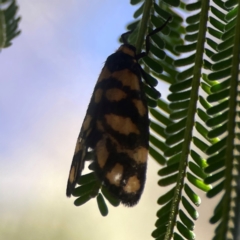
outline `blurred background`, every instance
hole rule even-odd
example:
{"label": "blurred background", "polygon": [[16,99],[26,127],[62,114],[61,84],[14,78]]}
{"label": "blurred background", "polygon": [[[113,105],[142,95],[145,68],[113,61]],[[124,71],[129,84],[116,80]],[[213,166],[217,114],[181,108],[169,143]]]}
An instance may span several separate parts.
{"label": "blurred background", "polygon": [[[66,198],[65,191],[69,170],[76,141],[95,83],[107,57],[117,49],[119,45],[117,40],[121,33],[126,32],[125,25],[132,20],[132,15],[135,8],[130,5],[128,0],[121,1],[113,0],[68,0],[36,1],[18,0],[19,14],[22,18],[20,23],[21,35],[13,41],[13,46],[2,51],[0,55],[0,126],[1,130],[0,139],[0,240],[36,240],[40,239],[51,240],[78,240],[106,239],[113,240],[150,240],[156,218],[156,213],[159,207],[156,203],[157,198],[166,191],[157,186],[159,166],[150,157],[148,167],[146,187],[139,204],[133,208],[120,207],[116,208],[109,206],[109,214],[106,218],[99,214],[95,198],[79,208],[73,205],[74,198]],[[196,225],[197,239],[211,240],[213,228],[208,224],[208,220],[213,210],[213,204],[197,191],[202,196],[203,204],[199,207],[200,217]],[[159,83],[159,88],[164,99],[168,93],[166,85]]]}

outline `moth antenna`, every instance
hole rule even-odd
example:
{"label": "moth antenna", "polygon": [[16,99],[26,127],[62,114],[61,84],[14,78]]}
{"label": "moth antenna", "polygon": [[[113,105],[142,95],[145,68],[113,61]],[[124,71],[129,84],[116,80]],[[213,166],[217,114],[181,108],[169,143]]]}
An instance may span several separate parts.
{"label": "moth antenna", "polygon": [[168,23],[172,18],[173,17],[169,17],[162,26],[159,27],[155,29],[146,36],[146,40],[145,43],[146,47],[146,51],[141,53],[136,56],[136,57],[138,60],[148,55],[150,48],[150,36],[151,36],[161,31]]}

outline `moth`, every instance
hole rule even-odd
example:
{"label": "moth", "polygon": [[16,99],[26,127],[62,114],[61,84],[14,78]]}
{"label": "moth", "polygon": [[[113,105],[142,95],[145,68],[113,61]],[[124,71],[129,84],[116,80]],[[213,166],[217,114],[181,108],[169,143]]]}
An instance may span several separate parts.
{"label": "moth", "polygon": [[146,51],[139,54],[136,53],[136,49],[133,45],[129,44],[126,38],[132,31],[122,34],[121,38],[123,43],[116,52],[108,57],[97,81],[78,137],[68,179],[66,195],[70,197],[81,175],[84,165],[86,154],[91,148],[93,151],[94,171],[99,180],[106,186],[109,192],[119,199],[121,203],[127,206],[133,206],[138,203],[144,188],[145,183],[149,143],[149,122],[147,101],[142,80],[143,77],[145,82],[153,88],[149,83],[145,73],[138,62],[142,58],[148,54],[149,50],[149,37],[154,34],[162,30],[170,20],[170,17],[162,26],[154,30],[146,36]]}

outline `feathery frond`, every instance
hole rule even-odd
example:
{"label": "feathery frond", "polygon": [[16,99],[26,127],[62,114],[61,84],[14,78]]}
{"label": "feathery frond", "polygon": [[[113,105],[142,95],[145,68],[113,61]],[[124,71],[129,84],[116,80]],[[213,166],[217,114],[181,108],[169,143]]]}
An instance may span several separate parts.
{"label": "feathery frond", "polygon": [[19,30],[18,29],[18,25],[21,18],[19,17],[16,18],[16,15],[18,8],[15,0],[1,0],[0,3],[0,51],[2,48],[6,48],[12,45],[12,42],[11,44],[12,39],[19,35],[21,31]]}
{"label": "feathery frond", "polygon": [[[239,153],[237,149],[239,144],[235,134],[240,131],[237,126],[239,119],[237,119],[239,87],[239,76],[240,34],[239,30],[240,26],[240,18],[239,3],[236,1],[228,1],[224,3],[221,1],[214,1],[216,7],[211,5],[211,10],[212,16],[209,20],[211,24],[208,29],[210,37],[207,44],[212,48],[210,57],[210,61],[206,64],[207,68],[211,70],[207,77],[210,88],[209,87],[210,94],[206,100],[213,105],[207,109],[207,113],[212,117],[206,120],[206,125],[213,129],[208,133],[208,138],[218,138],[219,140],[208,148],[206,152],[209,156],[206,162],[210,165],[205,170],[212,175],[205,179],[206,183],[214,184],[213,189],[208,192],[207,196],[211,198],[221,193],[222,197],[215,210],[210,222],[214,224],[217,223],[214,239],[237,239],[237,229],[239,225],[239,217],[235,209],[239,202],[239,191],[237,191],[239,183]],[[215,39],[214,43],[211,39]]]}

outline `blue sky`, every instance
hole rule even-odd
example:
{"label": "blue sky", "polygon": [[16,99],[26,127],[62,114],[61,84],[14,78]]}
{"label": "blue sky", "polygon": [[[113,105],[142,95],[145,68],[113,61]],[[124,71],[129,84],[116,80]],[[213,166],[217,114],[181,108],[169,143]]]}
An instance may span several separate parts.
{"label": "blue sky", "polygon": [[[116,208],[111,207],[108,217],[103,218],[98,211],[96,202],[93,200],[81,207],[77,208],[73,205],[74,198],[65,198],[65,188],[76,140],[96,81],[106,58],[118,48],[118,36],[125,31],[126,24],[131,21],[135,8],[129,5],[129,1],[103,0],[81,1],[73,0],[37,1],[17,0],[20,7],[19,14],[22,18],[20,25],[22,33],[19,37],[13,40],[13,46],[1,52],[0,61],[1,72],[0,105],[1,116],[0,121],[1,130],[0,141],[0,189],[1,193],[0,204],[0,238],[8,240],[15,239],[33,240],[44,239],[80,239],[85,240],[98,238],[116,240],[123,239],[130,240],[135,239],[142,240],[151,239],[150,234],[154,230],[155,214],[158,208],[156,201],[162,192],[157,186],[157,172],[159,167],[153,160],[149,160],[147,184],[141,200],[137,206],[133,208],[120,207]],[[201,227],[196,229],[199,239],[208,239],[210,231],[202,231]],[[207,212],[211,213],[212,209],[209,203],[202,207]],[[207,217],[203,217],[201,221],[206,221]],[[160,85],[161,90],[166,88]]]}

